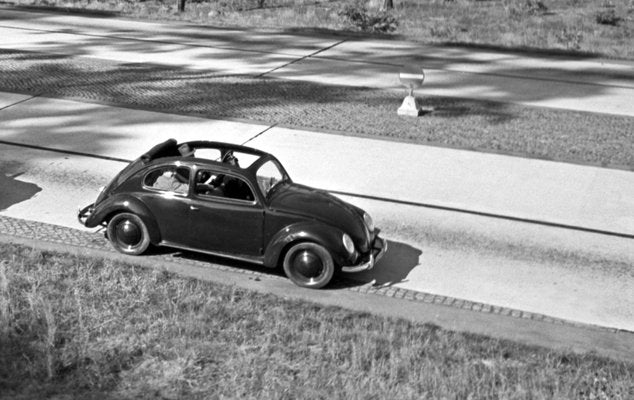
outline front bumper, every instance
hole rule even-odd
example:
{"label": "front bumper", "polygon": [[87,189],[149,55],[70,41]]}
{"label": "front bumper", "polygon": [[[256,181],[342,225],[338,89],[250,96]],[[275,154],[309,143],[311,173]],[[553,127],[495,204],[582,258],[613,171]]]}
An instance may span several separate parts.
{"label": "front bumper", "polygon": [[350,266],[343,266],[341,269],[342,272],[350,273],[359,272],[363,271],[370,270],[374,267],[375,263],[379,261],[383,256],[387,250],[388,246],[387,241],[383,239],[378,236],[377,235],[372,245],[372,249],[367,258],[363,259],[359,264]]}
{"label": "front bumper", "polygon": [[91,204],[79,210],[77,216],[78,220],[82,225],[86,226],[86,222],[88,219],[92,214],[94,210],[94,203]]}

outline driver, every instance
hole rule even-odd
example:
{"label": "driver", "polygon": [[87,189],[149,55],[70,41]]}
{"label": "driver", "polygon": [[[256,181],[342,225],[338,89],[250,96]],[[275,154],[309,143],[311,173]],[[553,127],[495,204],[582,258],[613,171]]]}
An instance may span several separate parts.
{"label": "driver", "polygon": [[[243,180],[222,174],[221,174],[216,177],[212,183],[216,187],[222,187],[225,197],[229,198],[253,201],[253,196],[251,191],[247,184]],[[227,151],[222,158],[222,162],[226,163],[233,166],[239,167],[238,159],[235,157],[232,151]]]}
{"label": "driver", "polygon": [[[222,162],[230,165],[239,167],[238,159],[234,156],[233,151],[227,151],[222,157]],[[234,178],[227,176],[223,174],[219,174],[211,183],[214,187],[218,187],[227,184],[230,180],[234,180]]]}

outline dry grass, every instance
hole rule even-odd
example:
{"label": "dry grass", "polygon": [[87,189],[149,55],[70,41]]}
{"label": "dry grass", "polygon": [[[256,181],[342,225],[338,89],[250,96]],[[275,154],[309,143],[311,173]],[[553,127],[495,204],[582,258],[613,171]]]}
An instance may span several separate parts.
{"label": "dry grass", "polygon": [[[422,4],[404,6],[401,12],[397,10],[398,19],[402,22],[400,29],[407,36],[437,43],[460,43],[482,45],[490,45],[513,48],[541,49],[595,53],[618,58],[634,58],[634,46],[632,40],[634,33],[634,3],[630,0],[601,1],[585,0],[518,0],[486,1],[456,0],[451,2],[441,1],[429,1]],[[621,19],[617,25],[605,25],[597,22],[597,14],[611,9]]]}
{"label": "dry grass", "polygon": [[109,262],[41,252],[18,246],[0,245],[0,399],[19,399],[64,396],[68,398],[265,398],[392,398],[407,399],[472,398],[537,399],[546,398],[625,399],[633,395],[634,365],[606,360],[591,355],[581,356],[554,352],[489,338],[445,331],[438,328],[274,297]]}
{"label": "dry grass", "polygon": [[[616,58],[634,58],[634,2],[630,0],[595,1],[591,0],[394,0],[395,9],[390,12],[398,22],[396,34],[406,38],[431,43],[450,43],[497,46],[507,48],[543,49],[593,53]],[[19,4],[47,5],[95,10],[111,10],[139,18],[177,20],[220,26],[240,26],[262,28],[315,28],[339,31],[358,30],[364,27],[353,26],[341,13],[344,8],[352,6],[368,15],[377,15],[381,0],[318,1],[314,0],[265,0],[263,8],[258,8],[258,0],[188,0],[185,13],[177,13],[177,0],[151,0],[143,1],[121,0],[13,0]]]}

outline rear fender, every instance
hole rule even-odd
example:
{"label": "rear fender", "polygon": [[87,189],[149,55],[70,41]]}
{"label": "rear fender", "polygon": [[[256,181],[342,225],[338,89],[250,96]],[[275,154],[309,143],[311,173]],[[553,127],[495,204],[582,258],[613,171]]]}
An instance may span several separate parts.
{"label": "rear fender", "polygon": [[105,224],[116,214],[124,212],[132,213],[138,215],[143,221],[147,227],[150,235],[151,242],[154,244],[160,242],[160,233],[158,225],[153,215],[144,203],[135,197],[127,195],[125,196],[118,196],[114,195],[95,206],[94,210],[90,216],[86,221],[85,226],[90,228],[101,224]]}
{"label": "rear fender", "polygon": [[293,224],[284,228],[275,234],[269,242],[264,254],[264,265],[268,267],[277,267],[281,262],[286,251],[292,244],[305,241],[319,244],[325,247],[331,254],[336,265],[343,265],[348,260],[349,256],[343,245],[342,238],[344,233],[339,229],[314,221],[307,221]]}

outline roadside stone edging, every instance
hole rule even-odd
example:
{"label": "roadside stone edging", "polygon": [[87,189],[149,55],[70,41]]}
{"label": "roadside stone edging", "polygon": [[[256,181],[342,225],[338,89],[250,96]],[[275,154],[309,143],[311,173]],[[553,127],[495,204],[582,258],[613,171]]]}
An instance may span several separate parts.
{"label": "roadside stone edging", "polygon": [[[512,318],[523,319],[615,333],[623,330],[576,322],[540,314],[482,303],[441,295],[400,288],[389,285],[375,286],[371,283],[360,283],[351,278],[339,277],[330,285],[335,289],[406,300],[414,302],[433,304],[476,312],[493,314]],[[0,234],[39,241],[55,243],[77,247],[97,250],[118,255],[101,232],[91,232],[45,223],[14,218],[0,215]],[[238,268],[207,261],[175,257],[171,254],[159,254],[150,256],[181,264],[189,264],[216,270],[271,279],[286,280],[283,276],[260,271],[256,269]],[[132,256],[129,262],[134,263]]]}

